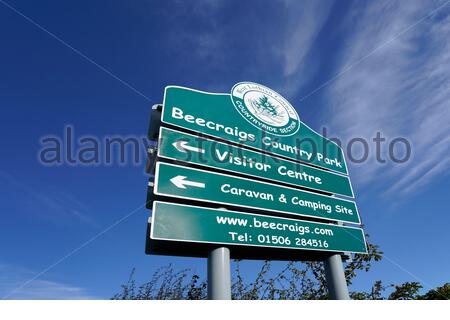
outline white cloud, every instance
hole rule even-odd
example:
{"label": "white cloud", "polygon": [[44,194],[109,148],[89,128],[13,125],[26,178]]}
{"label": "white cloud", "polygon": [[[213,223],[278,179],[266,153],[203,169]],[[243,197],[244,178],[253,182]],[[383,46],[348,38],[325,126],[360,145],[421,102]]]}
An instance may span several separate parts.
{"label": "white cloud", "polygon": [[[199,65],[201,70],[207,70],[207,76],[212,76],[212,80],[206,82],[202,88],[203,90],[229,92],[229,85],[223,85],[223,76],[234,77],[239,81],[252,80],[274,87],[288,97],[295,95],[317,69],[318,60],[308,59],[316,39],[327,19],[333,4],[331,0],[322,1],[308,0],[303,1],[291,0],[280,0],[258,4],[237,6],[227,1],[211,2],[201,1],[194,6],[182,1],[170,15],[171,22],[166,30],[165,45],[166,50],[184,52],[183,61],[188,61],[190,66]],[[239,15],[226,16],[224,12],[240,10]],[[230,70],[235,70],[231,75]]]}
{"label": "white cloud", "polygon": [[287,15],[286,17],[287,25],[285,37],[281,37],[283,43],[279,48],[279,53],[283,58],[284,76],[291,76],[297,73],[297,78],[306,78],[304,77],[299,77],[298,72],[302,70],[306,65],[305,60],[321,29],[329,14],[332,4],[330,1],[291,1],[285,0],[284,2]]}
{"label": "white cloud", "polygon": [[328,18],[331,9],[334,1],[308,1],[284,0],[280,2],[284,5],[284,19],[285,26],[282,34],[273,40],[272,44],[277,56],[281,58],[282,64],[282,70],[273,77],[277,79],[275,89],[283,93],[283,95],[289,98],[293,97],[298,93],[302,86],[306,84],[316,72],[320,63],[312,54],[312,51],[319,34]]}
{"label": "white cloud", "polygon": [[[4,171],[0,171],[0,187],[3,191],[0,196],[0,209],[5,214],[9,212],[8,208],[15,207],[16,211],[14,214],[17,214],[17,209],[20,209],[26,212],[34,214],[41,218],[60,224],[70,224],[74,221],[95,227],[99,227],[90,214],[88,208],[79,201],[71,194],[62,190],[61,188],[51,187],[44,185],[34,186]],[[10,203],[14,200],[14,204]]]}
{"label": "white cloud", "polygon": [[94,296],[89,294],[86,289],[61,282],[39,279],[33,281],[24,286],[22,285],[25,283],[35,275],[35,273],[25,268],[12,266],[4,264],[0,264],[0,298],[5,299],[56,299],[60,300],[67,299],[97,299]]}
{"label": "white cloud", "polygon": [[[450,8],[446,7],[430,18],[419,23],[360,63],[354,66],[330,85],[327,90],[331,114],[330,126],[345,140],[354,137],[362,137],[371,140],[379,130],[388,140],[401,136],[410,140],[413,150],[413,156],[410,161],[404,164],[389,163],[384,165],[376,163],[373,151],[369,161],[359,166],[354,172],[358,185],[373,184],[380,180],[380,187],[386,188],[388,178],[392,179],[392,183],[385,194],[409,195],[423,188],[435,178],[447,172],[450,165],[449,157],[450,149],[450,50],[450,18],[448,14]],[[396,2],[387,1],[383,2],[372,2],[365,6],[356,5],[350,13],[348,24],[349,34],[337,72],[357,61],[379,46],[388,41],[429,13],[444,2]]]}

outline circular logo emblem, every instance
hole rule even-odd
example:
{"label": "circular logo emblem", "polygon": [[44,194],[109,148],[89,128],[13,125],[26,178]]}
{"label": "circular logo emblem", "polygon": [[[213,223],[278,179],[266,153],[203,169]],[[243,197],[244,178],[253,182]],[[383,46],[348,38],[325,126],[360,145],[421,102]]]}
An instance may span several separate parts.
{"label": "circular logo emblem", "polygon": [[259,84],[250,82],[241,82],[233,86],[231,93],[231,98],[237,111],[250,123],[261,130],[268,132],[275,135],[284,136],[288,136],[294,134],[299,130],[300,124],[299,116],[293,106],[284,98],[276,92],[271,89]]}

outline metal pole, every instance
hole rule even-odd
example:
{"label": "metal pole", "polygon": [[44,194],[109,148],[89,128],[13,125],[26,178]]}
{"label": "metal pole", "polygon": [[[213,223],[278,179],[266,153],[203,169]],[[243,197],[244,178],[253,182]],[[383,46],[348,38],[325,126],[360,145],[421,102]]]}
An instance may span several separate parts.
{"label": "metal pole", "polygon": [[[230,256],[230,252],[229,248],[223,247],[212,248],[208,253],[207,272],[208,298],[210,300],[231,300],[231,285]],[[220,210],[226,211],[227,209],[221,206]]]}
{"label": "metal pole", "polygon": [[220,248],[211,249],[208,254],[208,264],[207,268],[208,278],[208,300],[231,300],[231,286],[230,263],[230,250],[225,247],[218,247]]}
{"label": "metal pole", "polygon": [[349,300],[350,298],[346,281],[345,276],[342,260],[340,254],[334,254],[328,258],[324,261],[325,269],[325,273],[330,299],[335,300]]}

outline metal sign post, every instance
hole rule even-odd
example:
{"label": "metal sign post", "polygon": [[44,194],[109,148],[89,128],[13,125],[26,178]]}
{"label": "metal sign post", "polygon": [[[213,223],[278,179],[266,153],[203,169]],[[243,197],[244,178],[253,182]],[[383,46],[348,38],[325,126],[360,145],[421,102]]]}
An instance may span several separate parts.
{"label": "metal sign post", "polygon": [[[326,280],[330,299],[335,300],[350,300],[349,294],[344,271],[343,266],[342,258],[340,254],[334,254],[326,259],[324,262]],[[343,225],[342,223],[338,223],[338,225]]]}
{"label": "metal sign post", "polygon": [[230,250],[225,247],[218,247],[210,250],[208,254],[207,270],[208,300],[231,300],[231,285],[230,262]]}
{"label": "metal sign post", "polygon": [[[208,299],[211,300],[231,300],[231,286],[230,255],[230,250],[225,247],[219,247],[217,248],[211,249],[208,253],[207,271]],[[220,210],[226,211],[228,209],[220,208]]]}
{"label": "metal sign post", "polygon": [[165,88],[163,105],[153,105],[148,137],[151,141],[146,169],[150,175],[146,208],[152,209],[152,219],[148,229],[146,253],[207,258],[208,284],[208,300],[231,300],[230,257],[240,259],[307,261],[324,261],[326,279],[330,298],[340,300],[350,299],[341,256],[344,252],[366,254],[367,247],[356,202],[342,197],[354,198],[343,150],[339,145],[318,133],[303,123],[294,107],[282,96],[268,87],[252,82],[240,82],[233,86],[230,93],[210,93],[177,86],[169,86]]}
{"label": "metal sign post", "polygon": [[341,256],[338,254],[334,254],[328,258],[324,261],[325,269],[326,280],[330,297],[330,299],[335,300],[349,300],[350,298],[347,285],[344,271]]}

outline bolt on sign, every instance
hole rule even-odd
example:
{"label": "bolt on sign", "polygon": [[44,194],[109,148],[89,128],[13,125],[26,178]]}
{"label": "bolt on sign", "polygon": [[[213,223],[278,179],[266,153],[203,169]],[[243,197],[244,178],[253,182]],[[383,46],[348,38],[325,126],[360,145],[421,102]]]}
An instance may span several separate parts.
{"label": "bolt on sign", "polygon": [[355,202],[341,197],[353,198],[354,195],[342,149],[337,144],[322,136],[303,123],[294,107],[278,93],[262,85],[250,82],[242,82],[235,85],[229,93],[210,93],[177,86],[166,86],[162,109],[157,114],[161,120],[151,122],[160,125],[158,136],[157,153],[152,151],[152,163],[147,167],[154,169],[154,177],[149,180],[149,207],[152,211],[148,237],[149,253],[200,256],[206,256],[210,247],[219,245],[228,246],[241,253],[240,258],[250,257],[254,251],[259,251],[258,258],[269,259],[277,255],[273,252],[300,252],[303,260],[312,260],[319,255],[329,252],[348,252],[363,253],[368,252],[362,228],[342,225],[343,223],[360,224],[361,220]]}

